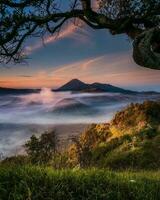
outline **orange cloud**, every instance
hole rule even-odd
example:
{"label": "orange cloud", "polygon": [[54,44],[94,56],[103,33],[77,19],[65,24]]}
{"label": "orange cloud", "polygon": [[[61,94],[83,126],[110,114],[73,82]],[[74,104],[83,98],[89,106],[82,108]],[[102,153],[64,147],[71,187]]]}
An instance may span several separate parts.
{"label": "orange cloud", "polygon": [[99,56],[95,58],[88,59],[71,65],[63,66],[62,68],[58,69],[53,72],[53,77],[60,77],[63,82],[64,83],[69,80],[74,78],[78,78],[86,82],[98,82],[109,83],[117,85],[133,85],[154,84],[160,84],[160,73],[158,73],[153,70],[147,69],[139,66],[134,63],[132,59],[130,54],[126,52],[127,53],[115,54],[111,55]]}
{"label": "orange cloud", "polygon": [[132,60],[130,55],[127,53],[118,54],[99,56],[95,58],[91,58],[76,62],[66,65],[61,66],[57,66],[56,69],[50,70],[44,69],[35,73],[30,76],[14,76],[2,77],[0,81],[1,87],[7,87],[26,88],[32,87],[30,88],[53,87],[57,87],[74,78],[77,78],[81,80],[89,83],[94,82],[99,82],[108,83],[119,86],[130,86],[136,85],[136,86],[152,84],[160,84],[160,73],[157,73],[157,71],[137,66]]}
{"label": "orange cloud", "polygon": [[45,71],[46,70],[42,70],[36,73],[31,76],[10,76],[2,77],[0,83],[0,87],[15,88],[33,88],[52,87],[56,82],[58,85],[62,82],[60,78],[56,77],[50,77],[50,76],[49,72]]}

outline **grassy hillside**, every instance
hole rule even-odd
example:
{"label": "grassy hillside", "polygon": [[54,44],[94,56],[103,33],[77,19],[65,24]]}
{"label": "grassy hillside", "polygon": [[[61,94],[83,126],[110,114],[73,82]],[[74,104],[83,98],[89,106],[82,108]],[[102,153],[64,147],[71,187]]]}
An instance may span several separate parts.
{"label": "grassy hillside", "polygon": [[112,169],[129,169],[127,168],[136,169],[160,169],[160,107],[160,102],[147,101],[142,104],[132,104],[123,110],[117,113],[113,119],[110,124],[94,124],[85,131],[80,137],[78,141],[70,147],[69,152],[70,163],[74,165],[81,162],[84,167],[92,166],[97,167],[104,168],[108,167]]}
{"label": "grassy hillside", "polygon": [[43,164],[51,166],[55,168],[72,168],[76,167],[83,168],[91,168],[89,167],[117,169],[119,170],[128,169],[142,169],[149,170],[160,169],[160,102],[147,101],[142,104],[132,104],[123,110],[116,113],[116,114],[110,123],[98,124],[93,124],[78,137],[80,138],[73,138],[73,142],[67,149],[62,152],[55,151],[56,147],[56,144],[53,132],[46,134],[42,134],[40,138],[32,137],[32,140],[28,142],[28,157],[19,156],[5,159],[1,164],[8,165],[21,165],[29,163],[36,164]]}
{"label": "grassy hillside", "polygon": [[[78,138],[73,138],[73,142],[65,152],[60,152],[50,153],[53,157],[46,162],[42,162],[48,153],[49,144],[52,144],[50,137],[52,137],[54,133],[43,134],[38,138],[32,136],[32,140],[27,142],[28,146],[33,147],[28,149],[29,154],[25,156],[17,156],[6,159],[0,163],[0,200],[108,200],[156,200],[160,199],[160,156],[160,102],[150,102],[152,101],[141,104],[132,104],[125,109],[117,113],[111,122],[107,124],[93,124]],[[49,168],[46,167],[48,164]]]}
{"label": "grassy hillside", "polygon": [[100,200],[129,200],[151,200],[160,199],[160,172],[141,172],[137,173],[125,172],[117,173],[106,170],[97,170],[93,169],[89,170],[71,170],[55,171],[50,168],[34,167],[30,167],[14,168],[0,168],[0,200],[43,200],[91,200],[95,199]]}
{"label": "grassy hillside", "polygon": [[112,127],[113,126],[120,131],[133,133],[133,131],[137,131],[137,132],[144,129],[145,128],[152,128],[159,129],[160,127],[160,101],[157,102],[153,101],[146,101],[142,104],[137,103],[135,104],[132,103],[132,104],[123,110],[119,112],[117,112],[115,116],[111,122]]}

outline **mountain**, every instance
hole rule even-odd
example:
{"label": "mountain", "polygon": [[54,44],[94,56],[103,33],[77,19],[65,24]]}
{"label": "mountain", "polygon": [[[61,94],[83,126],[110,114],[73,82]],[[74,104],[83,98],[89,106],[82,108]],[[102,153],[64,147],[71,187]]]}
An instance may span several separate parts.
{"label": "mountain", "polygon": [[135,91],[127,90],[121,88],[108,84],[96,83],[88,84],[81,81],[77,79],[74,79],[70,81],[59,88],[53,91],[66,91],[83,92],[103,92],[120,93],[124,93],[128,94],[133,93],[131,94],[136,93]]}
{"label": "mountain", "polygon": [[87,84],[77,79],[72,79],[72,80],[68,82],[56,90],[59,91],[79,91],[84,90],[88,88],[89,88],[89,84]]}
{"label": "mountain", "polygon": [[18,89],[8,88],[4,88],[0,87],[0,95],[20,95],[33,93],[41,91],[38,89]]}

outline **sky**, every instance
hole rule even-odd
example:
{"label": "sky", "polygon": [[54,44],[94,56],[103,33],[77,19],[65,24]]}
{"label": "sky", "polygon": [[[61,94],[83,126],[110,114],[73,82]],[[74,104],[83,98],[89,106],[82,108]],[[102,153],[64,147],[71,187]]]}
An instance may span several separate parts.
{"label": "sky", "polygon": [[19,88],[41,88],[45,87],[52,88],[56,88],[70,80],[76,78],[88,83],[98,82],[107,83],[124,88],[142,91],[153,90],[160,91],[160,71],[156,70],[153,70],[141,67],[135,64],[132,58],[132,41],[125,35],[119,35],[113,36],[106,30],[94,30],[81,23],[81,27],[75,26],[71,23],[67,23],[62,29],[59,35],[50,36],[46,36],[43,41],[39,38],[34,39],[26,43],[25,50],[28,56],[27,63],[24,63],[16,65],[12,64],[4,65],[0,65],[0,87]]}

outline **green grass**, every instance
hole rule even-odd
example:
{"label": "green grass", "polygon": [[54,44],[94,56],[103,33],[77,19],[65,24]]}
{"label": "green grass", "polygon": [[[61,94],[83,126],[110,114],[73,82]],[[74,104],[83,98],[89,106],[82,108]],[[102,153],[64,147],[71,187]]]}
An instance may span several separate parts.
{"label": "green grass", "polygon": [[[59,159],[65,157],[63,165],[60,161],[60,166],[66,170],[54,170],[53,167],[56,161],[56,166],[58,161],[55,156],[52,162],[47,163],[53,168],[30,166],[30,157],[24,156],[16,156],[3,160],[0,165],[0,200],[160,200],[160,170],[160,120],[160,115],[159,111],[160,103],[150,102],[146,102],[142,104],[133,104],[128,108],[118,113],[112,122],[112,126],[108,124],[93,125],[79,137],[78,143],[73,144],[62,157],[56,157]],[[80,165],[84,167],[96,167],[98,168],[83,169],[73,168]],[[108,170],[108,168],[116,170],[124,170],[122,172]],[[68,170],[67,167],[74,167]],[[133,171],[125,170],[126,169],[132,169]],[[144,169],[148,171],[138,171]],[[81,148],[79,152],[79,144]]]}
{"label": "green grass", "polygon": [[115,172],[107,170],[92,169],[84,170],[54,170],[51,168],[35,167],[31,166],[21,167],[8,167],[2,166],[0,169],[0,200],[160,200],[160,172],[151,172],[147,171],[141,172],[131,172],[127,171],[123,172]]}

